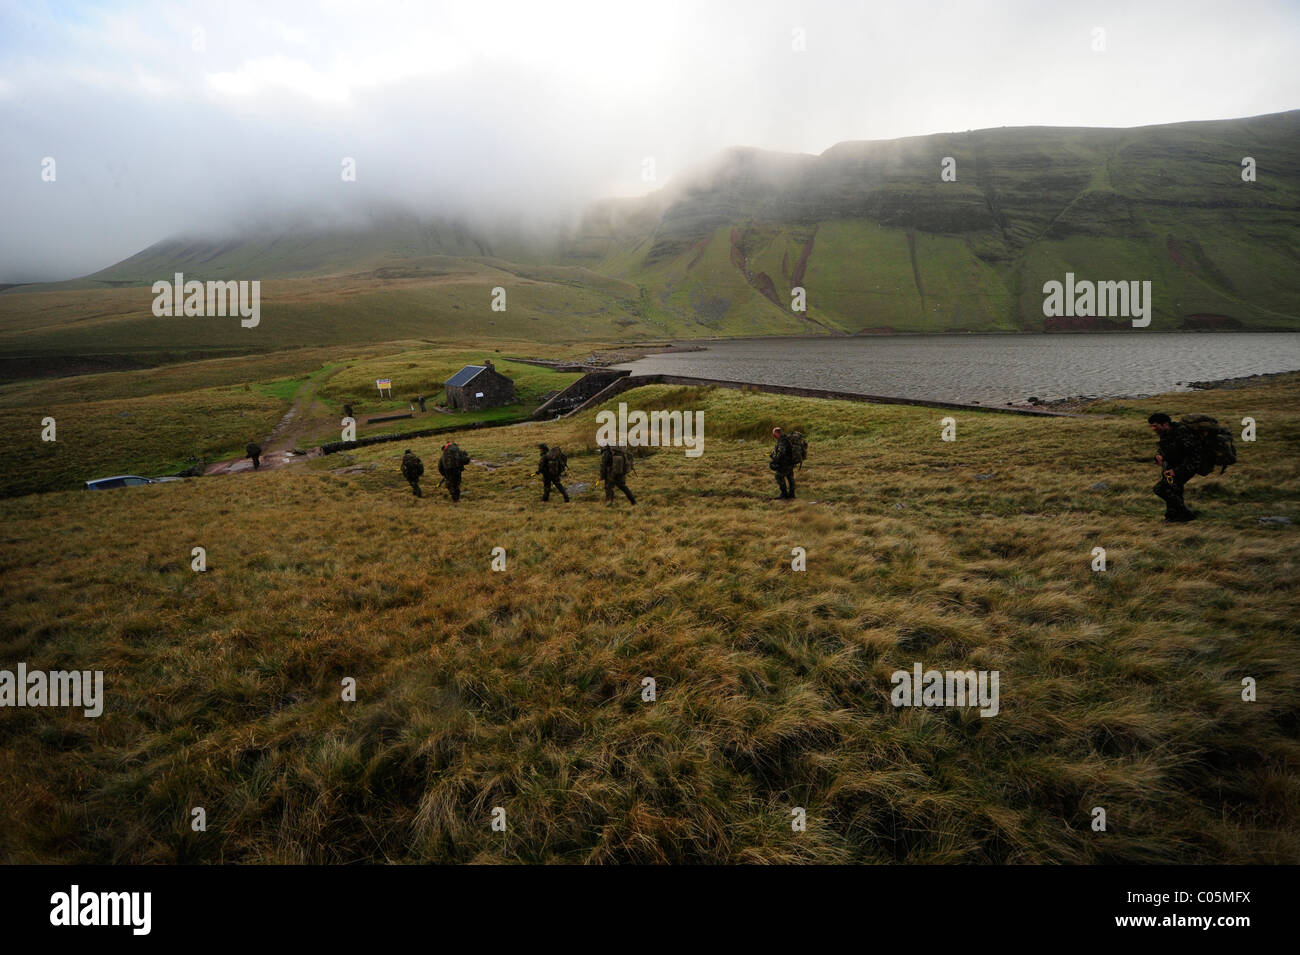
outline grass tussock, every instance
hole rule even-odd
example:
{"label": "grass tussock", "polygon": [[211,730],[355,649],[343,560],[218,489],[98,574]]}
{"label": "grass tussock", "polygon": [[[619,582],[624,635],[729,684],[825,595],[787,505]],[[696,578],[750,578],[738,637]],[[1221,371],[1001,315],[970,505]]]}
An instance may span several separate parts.
{"label": "grass tussock", "polygon": [[[581,419],[472,433],[460,443],[473,455],[459,506],[435,488],[438,439],[410,442],[433,476],[417,501],[396,471],[404,445],[377,445],[291,469],[100,494],[58,493],[2,501],[0,666],[104,669],[107,703],[99,720],[60,710],[6,709],[0,716],[0,858],[13,862],[971,862],[1030,863],[1294,862],[1299,859],[1297,529],[1260,525],[1261,515],[1300,516],[1298,385],[1286,380],[1255,389],[1178,397],[1182,410],[1258,419],[1259,438],[1226,475],[1189,485],[1204,519],[1188,526],[1161,525],[1144,417],[1161,401],[1113,403],[1106,418],[1046,419],[958,413],[958,442],[940,442],[940,410],[802,400],[711,389],[646,388],[618,397],[631,407],[704,410],[705,455],[662,447],[640,457],[630,482],[640,503],[601,507],[593,411]],[[889,674],[912,667],[1000,671],[1000,714],[983,719],[972,709],[894,709]],[[771,425],[801,428],[812,443],[795,503],[778,502],[766,459]],[[572,504],[540,503],[534,446],[543,440],[569,450]],[[207,547],[208,573],[190,571],[191,547]],[[1258,702],[1241,701],[1242,677],[1258,681]],[[205,807],[208,831],[192,832],[190,810]],[[1094,546],[1107,549],[1107,572],[1090,570]],[[807,810],[807,832],[791,831],[792,808]],[[508,830],[491,831],[492,808],[506,809]],[[507,570],[491,571],[492,548],[506,548]],[[790,570],[794,547],[807,550],[807,571]],[[356,679],[357,702],[340,699],[343,678]],[[1107,832],[1091,831],[1096,806],[1106,809]],[[656,700],[642,700],[644,678],[655,680]]]}

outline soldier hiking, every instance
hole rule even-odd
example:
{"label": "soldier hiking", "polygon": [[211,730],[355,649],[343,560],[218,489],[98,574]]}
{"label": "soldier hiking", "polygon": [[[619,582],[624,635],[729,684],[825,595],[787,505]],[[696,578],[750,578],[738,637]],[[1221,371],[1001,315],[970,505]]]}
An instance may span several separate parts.
{"label": "soldier hiking", "polygon": [[774,473],[780,492],[778,499],[795,499],[795,486],[794,471],[796,467],[800,468],[806,458],[807,442],[798,430],[786,436],[780,427],[775,427],[772,433],[777,442],[770,455],[769,467]]}
{"label": "soldier hiking", "polygon": [[631,504],[635,505],[635,499],[625,482],[627,474],[634,470],[631,456],[624,448],[605,445],[601,451],[600,479],[604,482],[606,505],[613,506],[615,488],[621,489]]}
{"label": "soldier hiking", "polygon": [[1237,458],[1231,432],[1208,415],[1188,415],[1174,423],[1168,414],[1154,413],[1147,419],[1152,430],[1158,436],[1159,444],[1155,458],[1162,471],[1162,477],[1152,491],[1166,503],[1165,522],[1180,523],[1194,520],[1198,513],[1187,506],[1184,500],[1184,486],[1194,476],[1207,476],[1219,465],[1221,475],[1227,466],[1236,462]]}
{"label": "soldier hiking", "polygon": [[402,475],[410,485],[414,496],[418,498],[423,496],[419,484],[420,479],[424,472],[424,467],[420,458],[408,449],[403,456],[400,467]]}
{"label": "soldier hiking", "polygon": [[544,443],[539,443],[540,459],[536,473],[542,476],[544,484],[542,501],[548,501],[552,485],[559,491],[566,503],[570,500],[561,480],[562,475],[567,469],[567,457],[559,447],[550,448]]}
{"label": "soldier hiking", "polygon": [[246,445],[246,455],[252,460],[255,471],[260,468],[260,457],[263,451],[258,444],[251,442]]}
{"label": "soldier hiking", "polygon": [[458,502],[460,498],[462,473],[464,469],[470,462],[470,456],[459,448],[456,443],[449,443],[443,446],[438,466],[439,473],[443,476],[440,484],[445,483],[454,502]]}

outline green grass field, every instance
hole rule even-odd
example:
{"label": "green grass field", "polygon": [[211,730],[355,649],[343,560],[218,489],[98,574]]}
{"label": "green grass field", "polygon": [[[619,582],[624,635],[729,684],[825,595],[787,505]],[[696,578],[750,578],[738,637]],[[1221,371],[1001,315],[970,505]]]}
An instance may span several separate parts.
{"label": "green grass field", "polygon": [[[694,862],[1295,863],[1300,857],[1297,526],[1261,526],[1260,516],[1300,518],[1300,375],[1252,388],[1108,403],[1077,419],[958,413],[958,441],[939,441],[941,411],[658,386],[620,395],[630,407],[704,411],[705,455],[665,447],[639,457],[631,482],[639,504],[605,509],[596,481],[595,415],[464,435],[472,458],[458,506],[427,479],[424,499],[413,498],[397,471],[402,445],[379,445],[282,469],[95,494],[60,492],[0,500],[3,666],[103,669],[107,703],[98,720],[65,710],[6,709],[0,716],[0,858],[7,862]],[[1155,408],[1258,420],[1259,435],[1225,476],[1194,480],[1188,497],[1205,515],[1190,526],[1161,525],[1145,415]],[[897,709],[890,704],[891,672],[923,667],[999,671],[1000,714],[983,719],[970,709]],[[812,443],[797,502],[777,502],[766,455],[772,425],[802,428]],[[534,447],[543,440],[568,449],[573,502],[540,504]],[[216,391],[235,411],[270,412],[257,390]],[[411,441],[431,473],[442,438]],[[208,572],[190,570],[192,547],[207,548]],[[508,831],[491,831],[493,807],[506,809]],[[807,549],[807,571],[791,570],[793,547]],[[792,808],[806,809],[807,831],[791,831]],[[207,831],[190,829],[192,808],[206,809]],[[1108,552],[1104,574],[1089,568],[1098,545]],[[1244,677],[1257,681],[1258,700],[1242,702]],[[1095,806],[1106,809],[1106,832],[1091,829]],[[356,702],[341,699],[344,678],[356,679]],[[505,548],[506,570],[490,569],[496,547]],[[656,681],[657,699],[642,700],[644,679]]]}
{"label": "green grass field", "polygon": [[[210,460],[242,455],[244,446],[270,432],[288,408],[288,402],[245,386],[229,386],[175,394],[17,408],[0,408],[0,438],[9,450],[0,480],[0,496],[80,488],[86,480],[131,472],[148,477],[175,473],[206,457]],[[48,416],[55,420],[55,442],[41,441],[42,423]]]}
{"label": "green grass field", "polygon": [[[310,406],[301,408],[293,432],[284,437],[293,448],[307,450],[339,438],[343,404],[354,403],[359,437],[493,421],[527,419],[548,393],[562,389],[581,376],[500,358],[497,348],[543,357],[566,357],[568,349],[509,341],[482,351],[412,342],[395,342],[342,355],[318,349],[178,363],[160,368],[60,378],[26,379],[0,385],[0,442],[10,449],[0,476],[0,497],[79,488],[86,480],[123,473],[154,477],[186,469],[202,458],[212,462],[243,455],[246,443],[267,441],[310,381],[316,388]],[[437,413],[432,408],[444,400],[443,382],[464,364],[481,361],[487,355],[496,356],[499,369],[516,381],[517,401],[508,406],[471,412]],[[426,393],[429,411],[398,421],[368,424],[365,419],[407,411],[414,394]],[[394,399],[380,399],[373,383],[384,376],[394,380]],[[55,442],[40,440],[46,417],[55,418]]]}
{"label": "green grass field", "polygon": [[[538,280],[473,261],[462,271],[447,275],[371,273],[264,280],[261,287],[261,317],[256,328],[242,328],[238,318],[157,318],[150,311],[153,298],[148,284],[126,288],[57,287],[38,291],[15,289],[0,293],[0,356],[44,357],[83,354],[163,355],[175,351],[261,354],[308,347],[335,346],[335,351],[395,340],[473,343],[480,340],[526,340],[546,343],[660,337],[664,332],[628,333],[631,303],[598,283],[587,286],[576,281]],[[506,311],[492,311],[494,288],[506,289]]]}
{"label": "green grass field", "polygon": [[[353,363],[329,380],[322,392],[326,400],[341,413],[343,404],[351,403],[361,420],[366,416],[408,411],[413,396],[424,394],[429,411],[412,420],[359,429],[359,435],[415,430],[421,427],[447,427],[478,422],[528,418],[548,393],[561,390],[582,376],[578,373],[564,373],[502,358],[500,346],[477,351],[449,348],[420,348]],[[515,381],[516,401],[510,405],[478,411],[435,413],[431,409],[445,401],[444,382],[467,364],[482,364],[486,360],[492,360],[498,371]],[[380,398],[374,382],[383,377],[393,382],[392,399]]]}

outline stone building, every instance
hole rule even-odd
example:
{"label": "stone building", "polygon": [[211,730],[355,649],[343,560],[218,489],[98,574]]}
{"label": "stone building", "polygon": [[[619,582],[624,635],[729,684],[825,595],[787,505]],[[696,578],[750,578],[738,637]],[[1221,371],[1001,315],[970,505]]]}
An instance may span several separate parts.
{"label": "stone building", "polygon": [[455,410],[466,411],[510,405],[515,399],[514,381],[495,370],[490,359],[482,365],[467,365],[445,382],[447,408]]}

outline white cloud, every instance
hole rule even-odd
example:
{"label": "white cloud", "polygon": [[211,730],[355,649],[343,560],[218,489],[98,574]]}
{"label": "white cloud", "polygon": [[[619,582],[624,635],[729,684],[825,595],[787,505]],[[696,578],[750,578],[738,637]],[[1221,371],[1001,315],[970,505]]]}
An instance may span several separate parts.
{"label": "white cloud", "polygon": [[345,103],[349,100],[352,88],[347,77],[336,72],[321,72],[304,61],[279,55],[248,60],[234,71],[207,74],[207,86],[215,92],[238,96],[260,96],[273,95],[278,91],[287,91],[325,103]]}

